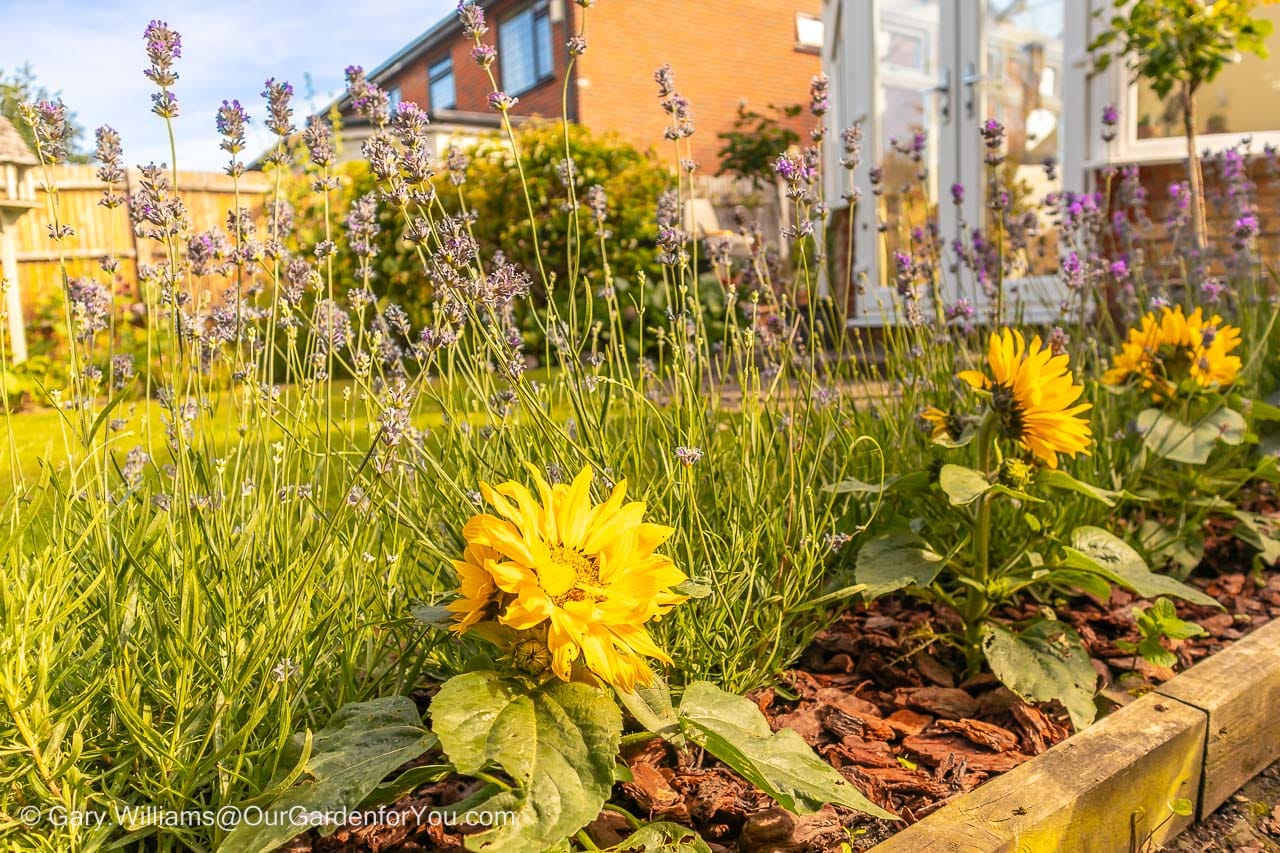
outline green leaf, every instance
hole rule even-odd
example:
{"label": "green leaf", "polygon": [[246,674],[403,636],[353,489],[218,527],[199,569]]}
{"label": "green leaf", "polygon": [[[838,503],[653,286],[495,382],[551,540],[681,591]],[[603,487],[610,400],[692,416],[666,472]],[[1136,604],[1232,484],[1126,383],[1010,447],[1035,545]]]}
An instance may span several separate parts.
{"label": "green leaf", "polygon": [[1017,634],[995,623],[982,625],[982,648],[993,673],[1011,691],[1027,702],[1044,702],[1057,699],[1065,706],[1076,729],[1081,730],[1092,723],[1096,715],[1096,707],[1093,700],[1097,677],[1087,651],[1074,631],[1064,623],[1051,620],[1038,620]]}
{"label": "green leaf", "polygon": [[1177,662],[1177,656],[1163,647],[1157,637],[1145,637],[1139,643],[1136,650],[1141,657],[1154,665],[1172,668]]}
{"label": "green leaf", "polygon": [[1202,592],[1167,575],[1151,572],[1142,556],[1126,542],[1107,531],[1093,526],[1082,526],[1074,530],[1071,536],[1073,547],[1063,548],[1066,556],[1063,562],[1070,567],[1097,573],[1147,598],[1169,595],[1199,604],[1217,607],[1221,606],[1216,600]]}
{"label": "green leaf", "polygon": [[1194,807],[1192,801],[1186,798],[1177,798],[1170,801],[1169,806],[1170,810],[1175,814],[1181,816],[1189,816],[1193,813]]}
{"label": "green leaf", "polygon": [[1231,514],[1240,523],[1232,530],[1236,537],[1259,551],[1263,564],[1267,566],[1273,565],[1280,560],[1280,541],[1271,535],[1274,525],[1270,519],[1262,515],[1241,510],[1232,510]]}
{"label": "green leaf", "polygon": [[670,740],[674,737],[679,737],[679,719],[675,711],[667,683],[661,675],[655,674],[653,683],[649,686],[637,685],[633,693],[617,692],[619,700],[645,730],[662,736]]}
{"label": "green leaf", "polygon": [[1038,473],[1036,480],[1040,484],[1052,489],[1076,492],[1096,500],[1108,506],[1114,506],[1122,498],[1133,500],[1139,498],[1125,491],[1114,491],[1102,488],[1079,480],[1060,469],[1048,469]]}
{"label": "green leaf", "polygon": [[[306,763],[305,781],[288,789],[263,808],[263,812],[282,815],[297,807],[312,811],[327,812],[354,809],[397,767],[421,755],[436,745],[436,738],[422,726],[417,706],[407,697],[389,697],[345,706],[335,713],[326,727],[312,737],[311,751]],[[218,849],[238,853],[268,853],[308,829],[306,825],[293,826],[288,820],[279,819],[254,825],[240,824],[227,835]],[[294,734],[292,748],[302,750],[308,734]]]}
{"label": "green leaf", "polygon": [[970,504],[991,489],[992,485],[981,472],[966,467],[953,464],[944,464],[939,472],[939,484],[950,500],[952,506],[962,506]]}
{"label": "green leaf", "polygon": [[928,486],[929,480],[926,472],[914,472],[910,474],[887,476],[881,484],[866,482],[856,478],[848,478],[823,487],[824,491],[839,494],[886,494],[898,492],[907,493],[918,492]]}
{"label": "green leaf", "polygon": [[1271,403],[1259,400],[1250,400],[1241,398],[1241,402],[1247,409],[1251,418],[1257,421],[1280,421],[1280,407]]}
{"label": "green leaf", "polygon": [[711,853],[710,847],[697,833],[687,827],[672,822],[658,822],[645,825],[611,849],[631,853]]}
{"label": "green leaf", "polygon": [[492,670],[457,675],[445,683],[431,704],[432,725],[448,758],[465,776],[500,767],[519,787],[497,794],[484,803],[484,810],[515,812],[504,824],[466,838],[469,850],[544,850],[563,841],[595,818],[611,793],[622,728],[621,713],[610,692],[584,684],[551,681],[531,689]]}
{"label": "green leaf", "polygon": [[893,478],[887,478],[880,484],[866,482],[856,478],[847,478],[835,483],[824,486],[822,490],[837,494],[880,494],[886,491],[893,482]]}
{"label": "green leaf", "polygon": [[712,592],[712,587],[708,584],[697,581],[693,579],[687,579],[672,589],[678,593],[684,595],[692,599],[701,599],[710,596]]}
{"label": "green leaf", "polygon": [[1140,624],[1145,621],[1151,625],[1153,635],[1162,635],[1175,640],[1181,640],[1196,636],[1204,636],[1207,632],[1203,627],[1193,622],[1183,620],[1177,616],[1175,605],[1167,599],[1159,598],[1143,611],[1135,611],[1135,616]]}
{"label": "green leaf", "polygon": [[1219,441],[1229,445],[1238,445],[1243,441],[1247,431],[1244,419],[1236,410],[1223,407],[1203,417],[1193,425],[1187,425],[1162,410],[1153,408],[1145,410],[1137,416],[1136,423],[1146,447],[1158,456],[1173,461],[1194,464],[1205,464]]}
{"label": "green leaf", "polygon": [[845,602],[856,594],[865,592],[866,587],[862,584],[852,584],[827,591],[816,597],[797,604],[791,608],[791,613],[804,612],[822,607],[834,601]]}
{"label": "green leaf", "polygon": [[945,564],[943,557],[929,549],[922,539],[912,533],[897,531],[884,534],[866,543],[859,552],[855,565],[855,577],[858,582],[867,585],[863,595],[871,599],[912,584],[926,586],[933,582]]}
{"label": "green leaf", "polygon": [[1140,526],[1138,536],[1141,546],[1151,557],[1154,563],[1163,567],[1167,563],[1173,563],[1181,572],[1180,577],[1187,577],[1200,563],[1204,557],[1205,547],[1203,532],[1199,528],[1180,533],[1177,528],[1170,528],[1152,519],[1147,519]]}
{"label": "green leaf", "polygon": [[817,756],[796,731],[786,728],[774,733],[758,707],[748,699],[728,693],[708,682],[700,681],[688,685],[679,707],[679,716],[686,735],[790,811],[801,814],[813,813],[828,803],[835,803],[884,819],[898,819],[865,798],[857,789],[828,763]]}
{"label": "green leaf", "polygon": [[1105,578],[1092,572],[1064,569],[1057,569],[1043,576],[1042,581],[1078,589],[1105,603],[1109,599],[1112,587],[1110,582]]}
{"label": "green leaf", "polygon": [[439,630],[448,629],[454,622],[454,614],[442,605],[433,605],[422,604],[412,607],[411,614],[416,622],[426,627]]}
{"label": "green leaf", "polygon": [[953,438],[949,433],[944,432],[931,439],[932,443],[948,449],[956,449],[964,447],[971,443],[976,435],[976,431],[971,427],[965,429],[958,438]]}
{"label": "green leaf", "polygon": [[391,780],[378,785],[360,804],[361,809],[374,809],[394,802],[422,785],[439,781],[455,771],[451,764],[432,764],[413,767]]}

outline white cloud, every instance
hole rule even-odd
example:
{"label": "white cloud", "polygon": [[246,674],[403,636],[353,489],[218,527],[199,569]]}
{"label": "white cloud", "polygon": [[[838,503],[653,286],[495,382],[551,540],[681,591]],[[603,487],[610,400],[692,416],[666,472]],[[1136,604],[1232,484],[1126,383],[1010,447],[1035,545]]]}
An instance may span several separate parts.
{"label": "white cloud", "polygon": [[250,154],[256,153],[255,141],[261,140],[263,109],[259,94],[267,77],[289,80],[297,91],[296,114],[307,113],[305,76],[310,73],[318,108],[342,87],[342,70],[351,63],[373,68],[454,9],[454,0],[383,0],[366,4],[344,0],[314,0],[304,3],[281,0],[223,0],[217,4],[190,0],[158,3],[135,0],[101,3],[84,0],[0,0],[0,66],[7,70],[30,60],[41,84],[58,91],[88,132],[100,124],[111,124],[122,134],[126,159],[132,163],[169,161],[169,142],[162,120],[149,113],[152,85],[141,73],[146,64],[142,33],[151,17],[161,17],[182,34],[183,49],[176,92],[183,111],[174,128],[180,168],[219,169],[226,160],[213,133],[215,111],[223,99],[239,99],[252,114]]}

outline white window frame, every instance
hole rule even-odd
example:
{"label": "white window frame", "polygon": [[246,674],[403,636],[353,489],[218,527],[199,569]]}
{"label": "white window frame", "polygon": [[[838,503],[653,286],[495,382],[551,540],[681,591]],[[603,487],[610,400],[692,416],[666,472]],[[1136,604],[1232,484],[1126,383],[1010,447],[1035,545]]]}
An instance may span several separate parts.
{"label": "white window frame", "polygon": [[[1138,106],[1138,88],[1123,57],[1116,57],[1106,71],[1092,76],[1088,85],[1088,156],[1084,165],[1089,170],[1109,165],[1160,164],[1184,161],[1187,155],[1185,137],[1181,135],[1146,139],[1137,138]],[[1238,145],[1247,136],[1259,148],[1267,144],[1280,146],[1280,128],[1264,131],[1241,131],[1195,135],[1198,150],[1216,153]],[[1116,104],[1120,120],[1115,139],[1108,144],[1101,139],[1101,112],[1107,104]],[[1100,24],[1083,2],[1074,17],[1081,19],[1080,25],[1086,34],[1085,66],[1091,66],[1091,59],[1087,54],[1087,43],[1100,32]],[[1090,0],[1088,6],[1095,10],[1110,5],[1106,0]]]}
{"label": "white window frame", "polygon": [[[795,12],[795,50],[803,52],[820,53],[825,41],[825,24],[822,17],[803,12]],[[806,41],[802,36],[806,24],[818,27],[817,41]]]}
{"label": "white window frame", "polygon": [[[504,16],[498,23],[498,64],[504,90],[510,95],[520,95],[533,90],[554,79],[556,75],[556,54],[557,48],[555,43],[554,20],[549,0],[531,0]],[[531,18],[531,35],[532,67],[533,81],[519,90],[507,80],[502,54],[504,45],[504,40],[501,33],[502,28],[517,18],[527,13]],[[548,52],[545,58],[541,55],[544,46],[539,44],[539,33],[538,29],[540,21],[545,21],[550,33],[546,48]],[[549,71],[545,74],[540,73],[538,61],[544,58],[549,62]]]}
{"label": "white window frame", "polygon": [[[428,81],[428,99],[432,110],[442,110],[455,109],[457,104],[457,82],[452,55],[444,57],[429,65],[427,73]],[[450,86],[453,96],[451,102],[447,104],[436,104],[434,96],[434,88],[437,82],[441,81],[447,76],[450,80]],[[439,70],[442,66],[447,66],[447,73]]]}
{"label": "white window frame", "polygon": [[936,64],[930,44],[930,32],[896,22],[886,22],[882,20],[880,28],[892,34],[915,39],[920,47],[922,64],[913,66],[886,63],[895,74],[930,76]]}

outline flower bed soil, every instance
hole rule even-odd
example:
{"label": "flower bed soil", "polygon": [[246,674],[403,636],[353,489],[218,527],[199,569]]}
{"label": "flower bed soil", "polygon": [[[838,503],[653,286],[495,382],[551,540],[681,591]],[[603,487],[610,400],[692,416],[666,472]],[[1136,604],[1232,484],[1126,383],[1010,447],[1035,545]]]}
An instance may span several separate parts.
{"label": "flower bed soil", "polygon": [[[1065,711],[1055,705],[1028,707],[988,674],[956,683],[959,660],[937,637],[957,628],[946,614],[909,599],[877,601],[871,608],[849,612],[819,637],[778,684],[750,695],[775,728],[791,727],[876,803],[903,818],[904,823],[885,821],[829,806],[812,816],[798,817],[779,808],[736,774],[696,750],[680,753],[657,738],[623,750],[634,780],[618,784],[614,801],[642,819],[673,821],[693,828],[716,851],[827,851],[849,841],[855,850],[865,850],[996,775],[1012,769],[1069,736],[1072,730]],[[1222,603],[1224,610],[1178,603],[1179,616],[1203,624],[1208,634],[1176,644],[1177,667],[1157,667],[1117,647],[1116,640],[1138,640],[1132,609],[1143,601],[1120,589],[1106,603],[1084,598],[1055,611],[1080,634],[1100,675],[1101,697],[1113,707],[1123,705],[1280,614],[1280,572],[1243,573],[1229,570],[1249,563],[1250,555],[1232,539],[1221,539],[1191,582]],[[326,838],[310,832],[285,848],[291,851],[460,851],[465,830],[416,822],[412,811],[451,806],[476,790],[478,783],[452,778],[420,788],[394,805],[408,816],[402,825],[371,825],[339,830]],[[586,831],[602,849],[619,843],[629,831],[623,815],[607,811]],[[1013,621],[1032,615],[1035,605],[1006,610],[998,615]],[[416,697],[424,709],[429,703],[429,690]]]}

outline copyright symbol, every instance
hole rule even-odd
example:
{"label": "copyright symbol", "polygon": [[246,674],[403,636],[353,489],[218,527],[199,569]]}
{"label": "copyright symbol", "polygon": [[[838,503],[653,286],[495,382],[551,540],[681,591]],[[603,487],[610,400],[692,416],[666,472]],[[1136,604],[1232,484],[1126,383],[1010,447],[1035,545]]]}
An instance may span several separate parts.
{"label": "copyright symbol", "polygon": [[39,806],[30,805],[22,808],[19,812],[18,816],[20,821],[27,826],[35,826],[40,822],[42,815]]}

